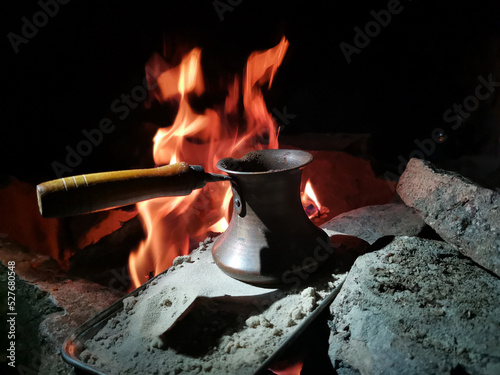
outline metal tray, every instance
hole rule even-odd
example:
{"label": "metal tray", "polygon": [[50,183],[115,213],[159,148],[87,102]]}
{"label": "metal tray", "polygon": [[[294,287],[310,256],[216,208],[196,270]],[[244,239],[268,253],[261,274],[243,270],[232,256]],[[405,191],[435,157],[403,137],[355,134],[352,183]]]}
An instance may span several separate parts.
{"label": "metal tray", "polygon": [[84,323],[74,331],[71,334],[64,342],[61,349],[61,353],[63,360],[75,367],[75,368],[91,374],[108,375],[80,360],[80,355],[85,349],[85,342],[93,337],[106,325],[108,321],[120,312],[123,308],[123,300],[129,297],[138,295],[141,291],[145,289],[149,283],[157,277],[166,272],[164,271],[130,293],[124,296],[112,304],[107,308]]}
{"label": "metal tray", "polygon": [[[126,295],[92,318],[87,321],[74,331],[65,341],[62,346],[61,351],[62,358],[77,369],[89,374],[109,375],[96,368],[80,360],[80,355],[85,349],[85,342],[95,336],[106,323],[121,311],[124,307],[123,300],[128,297],[135,296],[148,286],[149,283],[167,271],[166,270],[130,293]],[[301,322],[293,332],[259,368],[254,373],[254,375],[265,373],[277,359],[282,358],[286,352],[298,338],[311,324],[320,314],[327,307],[331,304],[340,291],[344,281],[341,281],[339,285],[324,299],[312,313]]]}

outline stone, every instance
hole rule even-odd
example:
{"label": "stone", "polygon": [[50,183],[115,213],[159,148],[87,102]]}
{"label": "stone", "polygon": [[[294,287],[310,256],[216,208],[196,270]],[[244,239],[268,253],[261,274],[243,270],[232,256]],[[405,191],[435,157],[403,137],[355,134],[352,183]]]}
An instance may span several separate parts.
{"label": "stone", "polygon": [[[313,162],[304,168],[302,174],[303,183],[310,182],[321,205],[329,209],[328,217],[332,218],[338,215],[352,210],[370,205],[389,203],[395,194],[395,183],[384,179],[378,178],[375,174],[369,161],[343,152],[327,151],[310,151],[314,158]],[[324,223],[320,221],[315,222],[318,226]]]}
{"label": "stone", "polygon": [[495,375],[500,373],[500,280],[461,254],[452,246],[444,242],[411,237],[397,237],[393,242],[381,250],[363,255],[357,259],[346,279],[341,291],[330,307],[332,317],[329,323],[331,330],[329,356],[339,374],[477,374]]}
{"label": "stone", "polygon": [[437,169],[430,163],[417,159],[411,159],[400,179],[397,188],[398,193],[406,205],[415,208],[427,224],[433,228],[444,240],[453,245],[462,253],[469,257],[482,266],[500,276],[500,193],[480,186],[455,173]]}
{"label": "stone", "polygon": [[362,239],[371,244],[381,237],[390,235],[399,236],[404,235],[411,236],[415,236],[419,234],[425,225],[425,223],[415,210],[402,204],[394,203],[387,203],[389,204],[367,206],[344,213],[339,215],[322,225],[322,228],[326,229],[327,233],[338,232],[357,237]]}
{"label": "stone", "polygon": [[[16,369],[23,374],[74,374],[73,367],[64,362],[60,354],[60,349],[65,339],[78,327],[122,296],[124,291],[108,288],[98,284],[77,278],[73,279],[68,278],[55,260],[46,255],[36,254],[11,240],[1,239],[0,244],[0,283],[7,286],[8,264],[9,260],[15,262],[15,286],[16,338]],[[2,300],[7,301],[6,295]]]}

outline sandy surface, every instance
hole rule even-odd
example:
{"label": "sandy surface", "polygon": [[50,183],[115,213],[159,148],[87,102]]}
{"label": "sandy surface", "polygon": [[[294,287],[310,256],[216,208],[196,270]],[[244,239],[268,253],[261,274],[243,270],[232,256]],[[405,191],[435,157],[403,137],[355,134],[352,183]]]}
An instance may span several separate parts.
{"label": "sandy surface", "polygon": [[169,271],[157,277],[137,297],[129,297],[124,300],[124,308],[101,329],[93,338],[85,343],[86,349],[80,354],[80,360],[106,374],[135,374],[139,373],[158,374],[252,374],[293,332],[300,324],[341,281],[346,275],[327,274],[314,279],[314,283],[303,281],[293,290],[262,288],[248,285],[231,278],[222,273],[215,264],[211,255],[212,241],[205,241],[191,255],[177,258]]}

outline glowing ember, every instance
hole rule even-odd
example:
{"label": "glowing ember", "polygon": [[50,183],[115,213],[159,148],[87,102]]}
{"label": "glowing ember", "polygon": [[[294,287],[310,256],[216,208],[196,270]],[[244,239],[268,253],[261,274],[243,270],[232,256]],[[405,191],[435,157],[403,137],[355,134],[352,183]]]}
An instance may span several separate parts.
{"label": "glowing ember", "polygon": [[98,222],[89,230],[82,236],[78,240],[78,248],[81,249],[85,248],[85,247],[98,242],[103,237],[112,233],[122,227],[123,223],[131,219],[137,215],[137,212],[131,211],[111,210],[107,212],[107,217],[102,220]]}
{"label": "glowing ember", "polygon": [[301,371],[303,367],[303,364],[304,363],[300,362],[295,364],[279,370],[277,369],[270,369],[274,374],[279,375],[300,375]]}
{"label": "glowing ember", "polygon": [[[230,156],[238,158],[253,150],[278,148],[277,127],[273,117],[268,113],[261,89],[266,84],[269,89],[288,47],[288,42],[284,37],[278,45],[266,51],[253,53],[249,56],[242,79],[236,75],[228,87],[228,95],[223,106],[207,109],[202,113],[195,112],[190,105],[188,96],[200,96],[205,90],[200,62],[202,50],[195,48],[185,55],[178,66],[171,67],[157,55],[153,56],[145,70],[158,74],[156,82],[149,81],[150,85],[158,85],[154,97],[161,102],[174,99],[179,100],[179,109],[173,124],[169,128],[160,128],[154,138],[153,158],[157,166],[183,161],[193,165],[202,165],[207,172],[217,172],[215,165],[219,159]],[[204,189],[193,191],[189,196],[160,198],[142,202],[137,205],[147,236],[136,251],[131,254],[129,261],[129,269],[135,288],[147,281],[150,273],[158,274],[170,266],[175,257],[188,254],[191,242],[197,243],[205,238],[208,232],[223,232],[228,225],[231,194],[229,182],[208,184]],[[241,91],[243,92],[244,122],[235,124],[231,119],[237,118]]]}

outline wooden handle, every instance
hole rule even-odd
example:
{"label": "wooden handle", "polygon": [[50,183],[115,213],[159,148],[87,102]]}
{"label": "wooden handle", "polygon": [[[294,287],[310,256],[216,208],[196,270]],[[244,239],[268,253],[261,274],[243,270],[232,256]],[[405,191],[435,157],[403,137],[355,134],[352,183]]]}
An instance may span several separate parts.
{"label": "wooden handle", "polygon": [[186,163],[183,162],[155,168],[97,173],[63,178],[42,183],[37,186],[37,193],[40,212],[43,217],[59,217],[83,214],[126,205],[157,197],[189,195],[193,189],[205,186],[206,180],[204,176],[206,175],[201,167],[191,167]]}

